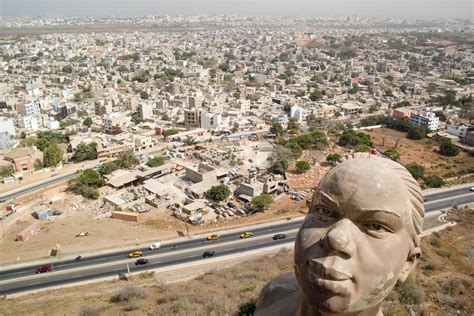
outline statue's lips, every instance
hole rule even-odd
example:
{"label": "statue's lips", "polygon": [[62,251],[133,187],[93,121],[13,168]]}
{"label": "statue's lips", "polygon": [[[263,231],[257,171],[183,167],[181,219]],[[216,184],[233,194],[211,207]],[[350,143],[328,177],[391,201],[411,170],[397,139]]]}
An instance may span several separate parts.
{"label": "statue's lips", "polygon": [[343,281],[352,279],[352,277],[349,273],[340,271],[331,266],[326,267],[321,263],[317,261],[313,260],[309,260],[308,263],[308,267],[311,273],[318,277],[320,279],[322,279],[332,281]]}

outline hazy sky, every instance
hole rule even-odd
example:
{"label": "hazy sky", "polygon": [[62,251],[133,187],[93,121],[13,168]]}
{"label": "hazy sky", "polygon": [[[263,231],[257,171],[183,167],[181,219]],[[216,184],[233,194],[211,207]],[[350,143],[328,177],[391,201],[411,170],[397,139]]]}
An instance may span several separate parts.
{"label": "hazy sky", "polygon": [[375,16],[398,17],[402,16],[426,18],[456,18],[473,19],[473,0],[293,0],[279,0],[275,1],[267,0],[175,0],[0,0],[0,16],[26,16],[37,15],[60,16],[93,16],[116,15],[126,16],[147,15],[172,15],[181,14],[185,15],[202,14],[269,14],[307,15],[318,16],[355,14],[365,16]]}

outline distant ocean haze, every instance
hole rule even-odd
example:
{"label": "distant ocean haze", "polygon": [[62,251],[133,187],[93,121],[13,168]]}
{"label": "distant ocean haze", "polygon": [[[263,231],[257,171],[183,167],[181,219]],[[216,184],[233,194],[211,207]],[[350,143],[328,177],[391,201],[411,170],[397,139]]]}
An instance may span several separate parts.
{"label": "distant ocean haze", "polygon": [[0,0],[0,16],[47,16],[60,17],[83,16],[134,16],[157,15],[190,15],[213,14],[246,15],[300,15],[311,16],[354,15],[380,17],[441,18],[454,18],[473,19],[473,0],[308,0],[282,1],[260,0],[217,0],[213,1],[205,0],[100,0]]}

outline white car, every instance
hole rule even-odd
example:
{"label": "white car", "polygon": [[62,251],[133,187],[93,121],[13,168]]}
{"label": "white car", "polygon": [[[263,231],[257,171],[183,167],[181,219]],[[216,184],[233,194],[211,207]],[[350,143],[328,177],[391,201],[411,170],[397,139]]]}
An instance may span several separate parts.
{"label": "white car", "polygon": [[160,249],[161,245],[161,242],[159,241],[157,241],[153,243],[149,246],[150,251],[151,250],[155,250]]}
{"label": "white car", "polygon": [[470,187],[470,191],[474,192],[474,187]]}

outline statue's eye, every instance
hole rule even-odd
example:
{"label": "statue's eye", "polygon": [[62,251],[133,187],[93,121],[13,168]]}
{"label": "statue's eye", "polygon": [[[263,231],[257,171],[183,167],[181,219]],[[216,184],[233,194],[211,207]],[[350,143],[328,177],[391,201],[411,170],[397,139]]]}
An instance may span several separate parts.
{"label": "statue's eye", "polygon": [[323,222],[330,222],[335,220],[339,218],[339,215],[335,212],[329,209],[322,207],[316,207],[315,212],[317,216],[318,220],[322,221]]}
{"label": "statue's eye", "polygon": [[391,229],[384,225],[379,223],[367,223],[363,225],[365,229],[369,232],[378,233],[384,233],[388,232],[390,233],[394,232]]}

